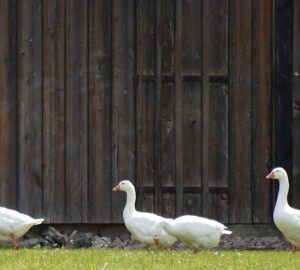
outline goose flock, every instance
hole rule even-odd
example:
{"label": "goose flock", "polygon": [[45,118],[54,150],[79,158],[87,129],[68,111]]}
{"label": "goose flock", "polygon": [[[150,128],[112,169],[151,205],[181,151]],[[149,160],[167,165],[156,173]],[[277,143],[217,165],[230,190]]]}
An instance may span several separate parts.
{"label": "goose flock", "polygon": [[[142,212],[135,210],[136,195],[134,185],[128,180],[124,180],[112,189],[115,191],[122,191],[126,192],[127,197],[123,215],[125,225],[129,232],[138,240],[145,245],[146,249],[157,247],[167,249],[178,239],[181,241],[196,253],[200,250],[216,247],[219,243],[222,235],[232,233],[226,226],[221,223],[211,219],[192,215],[184,215],[174,219],[162,217],[152,213]],[[274,222],[277,227],[292,245],[292,251],[295,252],[300,246],[300,210],[291,207],[288,203],[287,198],[289,190],[289,181],[286,171],[282,168],[278,168],[273,169],[266,177],[268,179],[277,179],[279,182],[279,190],[273,216]],[[8,209],[4,207],[0,207],[0,241],[11,241],[14,249],[18,249],[19,245],[17,239],[25,234],[30,228],[43,222],[44,218],[36,219],[12,209]]]}
{"label": "goose flock", "polygon": [[[129,232],[138,240],[145,245],[146,250],[155,246],[158,248],[169,248],[178,238],[195,253],[203,249],[209,249],[215,247],[219,244],[222,235],[226,234],[230,235],[232,233],[226,226],[219,222],[211,219],[192,215],[184,215],[174,219],[162,217],[152,213],[140,212],[135,209],[136,194],[133,184],[128,180],[123,180],[118,185],[113,188],[113,191],[122,191],[126,192],[126,204],[123,213],[123,217],[125,225]],[[300,210],[290,207],[287,201],[289,186],[288,176],[284,169],[279,167],[274,169],[265,177],[268,179],[278,179],[280,184],[278,195],[273,215],[274,222],[277,227],[292,245],[292,251],[295,252],[300,246]]]}

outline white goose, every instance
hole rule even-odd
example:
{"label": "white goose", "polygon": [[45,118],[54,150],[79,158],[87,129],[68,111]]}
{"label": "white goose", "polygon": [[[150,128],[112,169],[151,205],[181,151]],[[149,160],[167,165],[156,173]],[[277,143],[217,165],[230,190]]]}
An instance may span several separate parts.
{"label": "white goose", "polygon": [[276,203],[274,210],[273,215],[274,222],[278,229],[282,232],[286,239],[292,243],[292,251],[295,252],[300,246],[300,210],[290,207],[288,203],[287,199],[289,188],[289,184],[288,177],[286,171],[282,168],[277,167],[273,169],[270,174],[265,177],[268,179],[279,179],[279,190]]}
{"label": "white goose", "polygon": [[167,248],[173,244],[177,239],[169,235],[163,230],[157,231],[153,231],[156,227],[157,223],[168,219],[166,219],[153,213],[140,212],[135,209],[135,205],[136,197],[135,189],[132,183],[127,180],[122,180],[117,186],[112,189],[115,191],[124,191],[127,195],[127,199],[125,207],[123,213],[124,222],[126,227],[131,234],[138,240],[144,244],[147,250],[150,246],[154,246],[153,238],[152,236],[155,232],[160,238],[162,242],[157,246]]}
{"label": "white goose", "polygon": [[16,239],[22,236],[32,227],[36,225],[40,224],[45,220],[43,219],[34,219],[31,217],[25,214],[23,214],[15,210],[8,209],[4,207],[0,207],[0,241],[11,241],[14,248],[14,249],[18,249],[19,245]]}
{"label": "white goose", "polygon": [[[170,221],[166,220],[161,222],[157,225],[157,230],[163,229],[169,234],[175,237],[180,240],[193,250],[194,253],[198,252],[200,249],[204,249],[216,247],[219,243],[221,235],[224,234],[230,234],[233,232],[226,230],[226,226],[214,220],[209,219],[201,217],[190,215],[185,215]],[[160,239],[157,234],[153,234],[153,239],[156,244],[160,243]]]}

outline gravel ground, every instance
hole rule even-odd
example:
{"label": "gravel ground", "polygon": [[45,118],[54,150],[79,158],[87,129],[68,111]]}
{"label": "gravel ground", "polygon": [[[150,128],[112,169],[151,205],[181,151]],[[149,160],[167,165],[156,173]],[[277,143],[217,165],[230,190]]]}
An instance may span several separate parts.
{"label": "gravel ground", "polygon": [[[20,246],[31,247],[39,246],[45,248],[50,248],[63,247],[72,249],[76,248],[115,249],[131,249],[136,250],[143,249],[143,245],[138,241],[134,239],[128,234],[124,234],[114,237],[110,237],[84,232],[75,231],[69,232],[60,232],[50,225],[49,227],[40,234],[32,232],[27,233],[23,238],[19,239]],[[243,237],[226,235],[227,236],[223,236],[219,246],[212,250],[291,250],[291,245],[285,240],[277,236],[256,237],[252,236]],[[170,248],[174,250],[190,250],[184,244],[178,241]],[[10,245],[9,243],[3,244],[6,245]]]}

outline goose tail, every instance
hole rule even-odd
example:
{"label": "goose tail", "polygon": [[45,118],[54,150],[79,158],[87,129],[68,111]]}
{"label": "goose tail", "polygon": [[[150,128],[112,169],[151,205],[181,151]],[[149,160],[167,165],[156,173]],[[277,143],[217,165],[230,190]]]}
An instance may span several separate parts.
{"label": "goose tail", "polygon": [[232,231],[226,230],[225,230],[221,233],[223,234],[227,234],[228,235],[232,234]]}

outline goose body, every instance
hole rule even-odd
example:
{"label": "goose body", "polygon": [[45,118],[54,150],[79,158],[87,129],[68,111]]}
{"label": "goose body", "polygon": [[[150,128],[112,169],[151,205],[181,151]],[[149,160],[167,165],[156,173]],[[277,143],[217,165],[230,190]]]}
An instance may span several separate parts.
{"label": "goose body", "polygon": [[135,210],[135,204],[136,196],[135,189],[132,183],[127,180],[122,180],[117,186],[112,189],[117,192],[118,190],[126,192],[127,199],[126,200],[126,204],[123,213],[123,217],[125,225],[129,232],[138,240],[144,244],[146,248],[152,247],[154,246],[153,237],[153,233],[157,233],[161,239],[161,244],[160,242],[159,247],[164,247],[166,248],[172,245],[176,240],[176,238],[167,234],[165,230],[154,231],[158,223],[168,219],[162,217],[152,213],[142,212]]}
{"label": "goose body", "polygon": [[32,227],[36,225],[40,224],[45,220],[43,219],[34,219],[31,217],[25,214],[23,214],[15,210],[9,209],[4,207],[0,207],[0,241],[9,241],[11,240],[14,247],[16,249],[18,248],[18,244],[16,240],[18,238],[22,236]]}
{"label": "goose body", "polygon": [[[172,220],[164,221],[158,224],[158,227],[165,229],[167,233],[175,237],[180,240],[184,243],[196,253],[199,249],[207,249],[215,247],[219,244],[220,238],[222,234],[231,234],[231,231],[226,230],[226,226],[214,220],[209,219],[201,217],[190,215],[185,215]],[[159,242],[160,240],[158,235],[155,235],[154,240],[155,242]]]}
{"label": "goose body", "polygon": [[288,203],[287,198],[289,189],[289,185],[288,176],[286,172],[283,168],[276,168],[271,171],[271,173],[265,178],[270,179],[279,179],[279,190],[276,203],[273,214],[273,219],[276,226],[283,234],[287,240],[291,242],[293,246],[294,251],[296,247],[300,249],[300,210],[291,207]]}

